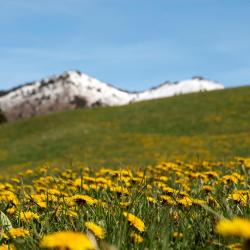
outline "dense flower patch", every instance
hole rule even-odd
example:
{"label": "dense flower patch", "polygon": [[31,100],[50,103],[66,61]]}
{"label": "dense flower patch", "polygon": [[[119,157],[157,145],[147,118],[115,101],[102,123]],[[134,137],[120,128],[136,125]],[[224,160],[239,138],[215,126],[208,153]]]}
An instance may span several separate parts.
{"label": "dense flower patch", "polygon": [[93,169],[86,167],[65,170],[44,166],[34,170],[28,170],[11,178],[1,180],[0,189],[1,229],[0,249],[68,249],[72,250],[83,249],[188,249],[200,248],[219,249],[248,247],[250,236],[250,202],[249,176],[250,168],[250,159],[244,158],[239,158],[230,162],[202,162],[196,163],[166,162],[140,169],[129,167],[118,169],[111,169],[107,168]]}

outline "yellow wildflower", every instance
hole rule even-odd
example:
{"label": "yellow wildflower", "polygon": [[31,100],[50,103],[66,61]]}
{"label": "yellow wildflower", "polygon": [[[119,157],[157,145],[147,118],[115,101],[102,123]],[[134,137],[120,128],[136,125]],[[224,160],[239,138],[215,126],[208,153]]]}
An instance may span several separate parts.
{"label": "yellow wildflower", "polygon": [[249,198],[248,200],[248,194],[246,194],[239,192],[235,192],[231,194],[228,197],[229,199],[242,205],[243,206],[247,206]]}
{"label": "yellow wildflower", "polygon": [[225,236],[238,236],[250,239],[250,220],[239,218],[235,218],[231,220],[225,219],[218,222],[220,223],[217,224],[215,229],[217,233],[218,233]]}
{"label": "yellow wildflower", "polygon": [[33,220],[36,219],[38,220],[39,219],[39,215],[30,211],[23,211],[25,212],[21,212],[20,215],[20,219],[21,221],[25,221],[28,222]]}
{"label": "yellow wildflower", "polygon": [[116,187],[111,187],[110,190],[112,192],[114,192],[120,195],[128,195],[129,193],[128,189],[124,187],[118,186],[114,186]]}
{"label": "yellow wildflower", "polygon": [[195,205],[205,205],[207,202],[205,200],[197,199],[192,199],[192,203]]}
{"label": "yellow wildflower", "polygon": [[143,242],[144,240],[142,236],[136,233],[132,233],[131,236],[132,240],[135,244],[139,244]]}
{"label": "yellow wildflower", "polygon": [[179,238],[183,238],[183,234],[179,232],[173,232],[172,235],[173,238],[175,239]]}
{"label": "yellow wildflower", "polygon": [[243,249],[243,245],[240,243],[234,243],[227,246],[227,248],[231,250],[242,250]]}
{"label": "yellow wildflower", "polygon": [[84,204],[93,205],[98,203],[98,200],[87,195],[73,195],[75,196],[71,197],[72,200],[78,204]]}
{"label": "yellow wildflower", "polygon": [[148,196],[146,198],[149,203],[156,204],[157,202],[157,200],[155,198]]}
{"label": "yellow wildflower", "polygon": [[86,222],[85,221],[85,226],[91,231],[95,234],[94,235],[100,239],[104,239],[105,237],[105,233],[104,229],[100,226],[90,221]]}
{"label": "yellow wildflower", "polygon": [[4,244],[2,245],[0,245],[0,250],[15,250],[16,249],[13,244],[8,244],[10,245]]}
{"label": "yellow wildflower", "polygon": [[64,231],[60,232],[57,232],[44,236],[42,240],[41,241],[40,246],[43,248],[51,248],[61,250],[66,250],[64,249],[73,250],[90,250],[94,249],[94,246],[85,234],[77,232],[71,232]]}
{"label": "yellow wildflower", "polygon": [[184,198],[179,199],[178,198],[177,203],[185,207],[188,207],[192,205],[193,203],[192,199],[188,197],[184,197]]}
{"label": "yellow wildflower", "polygon": [[163,203],[167,204],[168,205],[175,205],[176,204],[175,200],[171,197],[167,195],[161,195],[160,197]]}
{"label": "yellow wildflower", "polygon": [[45,202],[37,202],[37,205],[41,208],[46,208],[47,207],[47,203]]}
{"label": "yellow wildflower", "polygon": [[213,188],[212,187],[208,185],[204,185],[202,188],[202,190],[203,190],[208,193],[208,192],[212,192],[213,190]]}
{"label": "yellow wildflower", "polygon": [[132,225],[141,232],[145,231],[145,227],[144,223],[141,219],[130,213],[124,212],[123,214],[131,224]]}
{"label": "yellow wildflower", "polygon": [[126,202],[120,202],[120,206],[123,208],[126,208],[132,203],[128,201]]}
{"label": "yellow wildflower", "polygon": [[6,210],[9,215],[13,215],[16,211],[16,207],[12,207],[10,208],[9,208]]}
{"label": "yellow wildflower", "polygon": [[30,235],[29,231],[23,228],[11,228],[7,233],[6,238],[10,238],[8,236],[9,234],[11,238],[24,237],[28,236],[29,235]]}

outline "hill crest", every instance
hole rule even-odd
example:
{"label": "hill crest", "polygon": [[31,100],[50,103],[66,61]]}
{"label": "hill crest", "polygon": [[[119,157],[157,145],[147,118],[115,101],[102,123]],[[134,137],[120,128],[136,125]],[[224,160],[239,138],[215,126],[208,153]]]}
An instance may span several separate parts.
{"label": "hill crest", "polygon": [[207,80],[201,77],[197,77],[175,83],[171,82],[164,82],[163,84],[141,92],[132,92],[120,89],[110,84],[105,83],[78,71],[67,71],[62,74],[46,78],[19,86],[6,91],[0,91],[0,107],[4,112],[9,120],[16,120],[25,117],[29,117],[52,112],[56,112],[70,109],[87,107],[88,108],[100,106],[118,106],[140,101],[168,97],[181,94],[195,92],[215,90],[224,88],[222,85],[213,81]]}

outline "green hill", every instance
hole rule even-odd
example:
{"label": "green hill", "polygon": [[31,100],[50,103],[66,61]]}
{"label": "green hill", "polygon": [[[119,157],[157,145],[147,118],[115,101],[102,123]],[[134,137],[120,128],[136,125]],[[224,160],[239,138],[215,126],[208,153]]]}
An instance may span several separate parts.
{"label": "green hill", "polygon": [[43,116],[8,124],[0,125],[0,170],[14,171],[18,168],[29,167],[49,161],[58,164],[75,164],[78,160],[91,166],[119,167],[126,165],[141,165],[150,164],[163,160],[172,160],[179,159],[184,160],[205,159],[218,160],[229,159],[235,156],[250,156],[250,86],[217,91],[191,94],[137,103],[120,107],[99,108],[88,110],[77,110]]}

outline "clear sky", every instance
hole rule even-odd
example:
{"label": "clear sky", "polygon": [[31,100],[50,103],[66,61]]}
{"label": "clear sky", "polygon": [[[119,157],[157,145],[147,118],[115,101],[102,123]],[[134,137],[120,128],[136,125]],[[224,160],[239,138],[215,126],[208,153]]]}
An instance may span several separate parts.
{"label": "clear sky", "polygon": [[227,86],[250,84],[250,0],[0,0],[0,89],[5,89],[16,85],[73,69],[77,69],[101,80],[129,90],[141,90],[161,83],[167,80],[175,81],[189,78],[197,75],[216,80]]}

